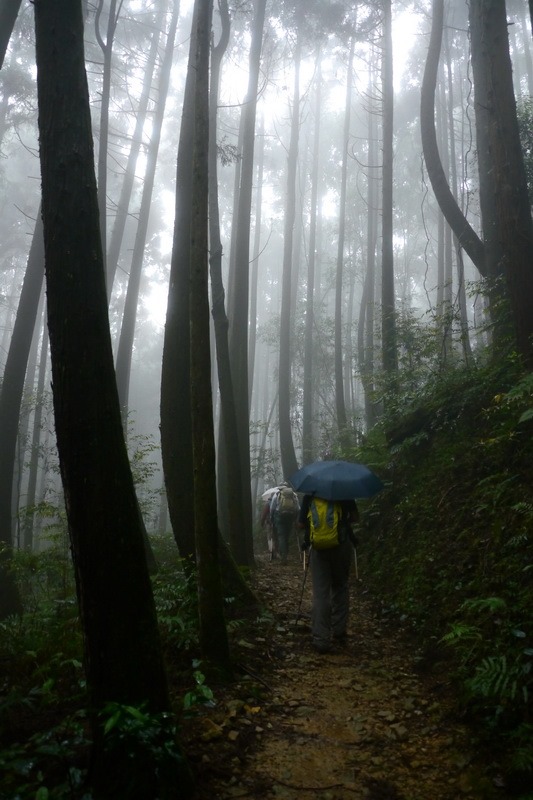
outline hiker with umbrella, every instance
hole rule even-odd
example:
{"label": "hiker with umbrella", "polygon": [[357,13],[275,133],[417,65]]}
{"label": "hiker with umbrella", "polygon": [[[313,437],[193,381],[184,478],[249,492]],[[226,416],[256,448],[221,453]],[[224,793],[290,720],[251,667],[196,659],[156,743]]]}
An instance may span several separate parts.
{"label": "hiker with umbrella", "polygon": [[297,523],[305,530],[303,549],[310,549],[310,561],[312,573],[312,643],[315,650],[320,653],[331,652],[333,642],[343,646],[347,640],[347,628],[349,613],[349,575],[354,541],[352,527],[360,519],[355,498],[370,497],[383,488],[382,482],[365,466],[351,462],[327,460],[315,462],[302,468],[291,476],[290,482],[296,491],[305,492]]}

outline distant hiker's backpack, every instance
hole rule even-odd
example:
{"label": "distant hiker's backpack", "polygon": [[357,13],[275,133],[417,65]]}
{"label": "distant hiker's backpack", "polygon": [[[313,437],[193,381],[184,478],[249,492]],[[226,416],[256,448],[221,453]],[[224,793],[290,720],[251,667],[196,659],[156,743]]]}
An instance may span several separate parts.
{"label": "distant hiker's backpack", "polygon": [[297,499],[293,491],[290,487],[281,487],[277,509],[278,513],[283,517],[287,516],[294,517],[297,515],[299,508]]}
{"label": "distant hiker's backpack", "polygon": [[342,540],[342,527],[341,523],[342,513],[341,505],[337,502],[330,501],[319,498],[313,498],[310,503],[307,517],[309,522],[310,540],[311,546],[317,550],[328,549],[337,546]]}

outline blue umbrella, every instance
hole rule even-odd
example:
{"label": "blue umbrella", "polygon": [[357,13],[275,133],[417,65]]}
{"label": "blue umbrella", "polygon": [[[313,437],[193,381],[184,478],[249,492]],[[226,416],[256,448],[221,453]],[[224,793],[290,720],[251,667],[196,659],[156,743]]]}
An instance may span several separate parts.
{"label": "blue umbrella", "polygon": [[289,480],[295,490],[307,494],[311,494],[327,500],[344,500],[371,497],[384,488],[381,480],[367,467],[358,463],[339,460],[325,460],[314,462],[303,467],[294,473]]}

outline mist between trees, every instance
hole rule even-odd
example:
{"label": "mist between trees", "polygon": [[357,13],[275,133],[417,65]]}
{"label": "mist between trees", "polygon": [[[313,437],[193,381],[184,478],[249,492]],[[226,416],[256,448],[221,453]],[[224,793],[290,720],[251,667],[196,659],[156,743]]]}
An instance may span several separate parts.
{"label": "mist between trees", "polygon": [[[235,4],[168,0],[83,3],[83,47],[70,36],[79,20],[69,17],[64,46],[78,71],[79,85],[61,84],[67,62],[55,58],[48,15],[21,0],[1,8],[0,133],[2,208],[0,452],[0,537],[6,548],[46,548],[45,528],[62,517],[65,491],[74,556],[83,560],[76,519],[91,496],[102,520],[117,503],[116,492],[131,480],[124,462],[117,466],[106,495],[80,489],[92,484],[108,453],[127,445],[137,491],[121,496],[141,535],[172,529],[182,557],[216,551],[219,528],[238,565],[253,566],[257,501],[263,491],[328,451],[351,457],[374,425],[393,424],[431,378],[452,364],[471,363],[515,350],[528,368],[533,363],[531,306],[533,238],[528,187],[531,166],[532,24],[521,2],[375,3],[258,0]],[[16,591],[5,588],[4,612],[21,610]],[[106,433],[107,417],[121,424]]]}

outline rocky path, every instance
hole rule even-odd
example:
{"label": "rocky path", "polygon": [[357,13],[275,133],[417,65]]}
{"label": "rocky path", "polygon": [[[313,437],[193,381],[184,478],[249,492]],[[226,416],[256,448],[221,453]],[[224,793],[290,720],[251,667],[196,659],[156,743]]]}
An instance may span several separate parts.
{"label": "rocky path", "polygon": [[[309,643],[310,585],[303,587],[303,571],[296,554],[287,566],[262,560],[256,578],[257,592],[273,616],[236,636],[243,678],[220,695],[215,691],[215,707],[201,711],[187,730],[189,752],[198,774],[198,798],[222,800],[233,798],[321,798],[325,800],[489,800],[506,797],[498,784],[497,769],[478,754],[471,732],[457,721],[445,679],[426,676],[420,670],[417,655],[405,634],[375,616],[361,580],[352,579],[352,611],[347,646],[326,655],[315,654]],[[301,596],[301,618],[296,619]]]}

